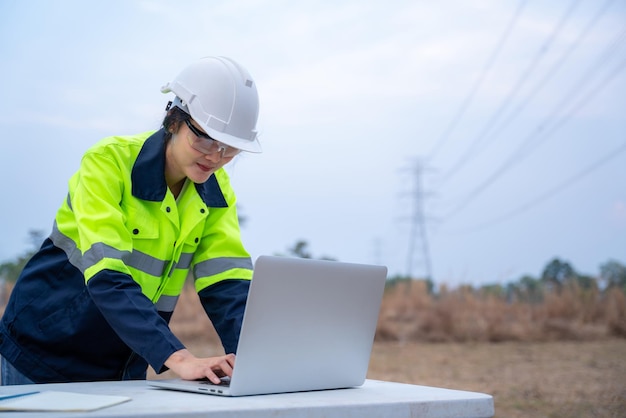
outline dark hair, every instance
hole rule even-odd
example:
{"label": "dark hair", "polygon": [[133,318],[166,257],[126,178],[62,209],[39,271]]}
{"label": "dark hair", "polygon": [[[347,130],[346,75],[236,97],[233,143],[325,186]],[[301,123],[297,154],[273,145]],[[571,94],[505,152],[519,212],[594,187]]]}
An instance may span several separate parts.
{"label": "dark hair", "polygon": [[162,125],[166,132],[165,139],[166,142],[170,140],[173,132],[177,131],[181,123],[190,118],[191,116],[178,107],[170,107],[171,101],[167,108],[168,110],[166,115],[163,120]]}

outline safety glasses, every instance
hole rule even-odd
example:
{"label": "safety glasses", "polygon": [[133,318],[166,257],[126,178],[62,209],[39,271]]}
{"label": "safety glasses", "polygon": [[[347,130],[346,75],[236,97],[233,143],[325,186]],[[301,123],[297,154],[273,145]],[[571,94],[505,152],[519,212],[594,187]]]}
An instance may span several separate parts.
{"label": "safety glasses", "polygon": [[212,138],[207,134],[201,131],[192,124],[190,119],[185,119],[185,123],[194,136],[195,137],[188,136],[189,142],[192,148],[207,155],[211,154],[220,153],[222,158],[231,158],[237,155],[240,151],[239,149],[226,145]]}

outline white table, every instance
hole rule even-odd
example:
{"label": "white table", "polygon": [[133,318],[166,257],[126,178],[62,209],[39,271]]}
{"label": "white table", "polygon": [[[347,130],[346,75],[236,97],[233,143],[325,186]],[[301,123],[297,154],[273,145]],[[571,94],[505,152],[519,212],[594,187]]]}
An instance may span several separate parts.
{"label": "white table", "polygon": [[99,382],[51,384],[14,386],[0,386],[0,395],[5,395],[35,391],[57,391],[109,395],[122,395],[130,397],[131,401],[90,412],[37,413],[31,412],[1,412],[0,418],[17,417],[21,418],[40,417],[159,417],[218,417],[231,418],[302,417],[350,418],[379,417],[389,418],[400,417],[458,417],[492,417],[494,413],[494,404],[492,396],[480,393],[372,380],[367,380],[362,387],[348,389],[238,397],[231,398],[158,389],[149,386],[147,381]]}

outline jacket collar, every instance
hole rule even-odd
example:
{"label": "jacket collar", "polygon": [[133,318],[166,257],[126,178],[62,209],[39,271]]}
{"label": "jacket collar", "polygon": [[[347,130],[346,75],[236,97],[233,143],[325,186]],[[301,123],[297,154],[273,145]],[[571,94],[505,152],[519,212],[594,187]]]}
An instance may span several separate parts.
{"label": "jacket collar", "polygon": [[[164,175],[165,169],[165,130],[162,128],[146,139],[133,166],[131,176],[133,196],[144,200],[153,201],[162,201],[165,197],[167,190],[167,186]],[[195,185],[198,194],[208,207],[228,207],[227,203],[214,174],[204,183]]]}

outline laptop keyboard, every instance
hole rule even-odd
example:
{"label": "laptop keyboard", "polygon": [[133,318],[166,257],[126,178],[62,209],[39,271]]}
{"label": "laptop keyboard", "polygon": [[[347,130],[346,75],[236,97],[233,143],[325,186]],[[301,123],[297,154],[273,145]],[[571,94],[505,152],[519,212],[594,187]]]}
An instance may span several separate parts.
{"label": "laptop keyboard", "polygon": [[228,377],[222,377],[221,380],[220,384],[216,384],[211,381],[207,378],[199,379],[198,381],[202,384],[210,385],[212,386],[216,386],[229,387],[230,385],[230,378]]}

